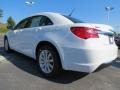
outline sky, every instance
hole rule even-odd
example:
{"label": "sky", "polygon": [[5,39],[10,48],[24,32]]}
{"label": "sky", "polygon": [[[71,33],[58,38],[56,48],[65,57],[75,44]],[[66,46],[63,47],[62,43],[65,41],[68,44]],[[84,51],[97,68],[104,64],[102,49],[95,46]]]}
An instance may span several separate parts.
{"label": "sky", "polygon": [[[110,19],[109,24],[116,27],[119,25],[120,25],[120,0],[0,0],[0,9],[4,10],[3,11],[3,18],[0,18],[1,21],[5,23],[8,17],[11,16],[12,16],[15,21],[18,22],[25,17],[26,17],[33,14],[41,12],[55,12],[67,15],[71,12],[74,7],[75,9],[75,10],[72,16],[77,18],[83,21],[93,23],[98,23],[107,24],[107,13],[105,9],[106,6],[109,6],[114,7],[114,11],[113,9],[110,13]],[[34,1],[35,3],[31,7],[25,4],[26,1]]]}

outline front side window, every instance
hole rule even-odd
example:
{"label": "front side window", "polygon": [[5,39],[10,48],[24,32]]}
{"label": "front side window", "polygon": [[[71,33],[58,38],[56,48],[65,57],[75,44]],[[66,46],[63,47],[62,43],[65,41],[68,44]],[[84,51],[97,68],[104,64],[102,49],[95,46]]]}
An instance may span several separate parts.
{"label": "front side window", "polygon": [[30,24],[31,23],[30,18],[26,18],[28,19],[25,19],[19,23],[18,23],[14,29],[16,30],[17,29],[29,28]]}

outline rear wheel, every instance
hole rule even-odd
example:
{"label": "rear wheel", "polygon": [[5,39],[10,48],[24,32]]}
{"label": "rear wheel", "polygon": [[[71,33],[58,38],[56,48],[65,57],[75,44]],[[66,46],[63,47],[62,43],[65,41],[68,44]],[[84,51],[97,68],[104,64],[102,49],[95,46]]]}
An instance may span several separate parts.
{"label": "rear wheel", "polygon": [[9,52],[10,50],[9,43],[7,38],[5,38],[4,41],[4,48],[5,52]]}
{"label": "rear wheel", "polygon": [[37,58],[41,72],[46,76],[49,77],[53,76],[61,72],[61,68],[59,55],[58,54],[56,50],[55,49],[48,45],[44,45],[40,47],[38,51]]}

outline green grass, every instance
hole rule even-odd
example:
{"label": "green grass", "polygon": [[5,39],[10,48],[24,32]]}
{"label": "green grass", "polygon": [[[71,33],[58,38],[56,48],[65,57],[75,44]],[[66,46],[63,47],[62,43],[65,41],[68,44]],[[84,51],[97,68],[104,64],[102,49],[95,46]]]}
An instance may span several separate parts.
{"label": "green grass", "polygon": [[0,24],[0,33],[5,33],[9,30],[7,30],[7,25],[5,24]]}

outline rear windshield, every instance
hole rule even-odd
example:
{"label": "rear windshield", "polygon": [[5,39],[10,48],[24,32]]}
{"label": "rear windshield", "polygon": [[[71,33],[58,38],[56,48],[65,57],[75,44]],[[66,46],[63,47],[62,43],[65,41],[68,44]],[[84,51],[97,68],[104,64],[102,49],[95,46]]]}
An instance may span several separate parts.
{"label": "rear windshield", "polygon": [[84,22],[80,20],[70,16],[62,15],[65,17],[70,20],[74,23],[84,23]]}

